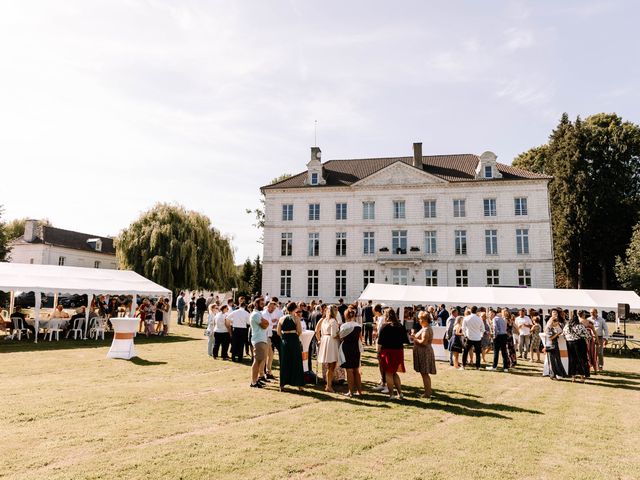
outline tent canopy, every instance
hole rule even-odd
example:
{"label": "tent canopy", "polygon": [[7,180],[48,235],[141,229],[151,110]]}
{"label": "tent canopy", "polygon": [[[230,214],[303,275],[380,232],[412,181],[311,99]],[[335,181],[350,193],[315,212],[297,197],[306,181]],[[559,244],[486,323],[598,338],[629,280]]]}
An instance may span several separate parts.
{"label": "tent canopy", "polygon": [[146,295],[171,296],[171,291],[132,271],[46,265],[41,265],[10,263],[0,263],[0,291],[8,292],[15,291],[27,291],[41,292],[47,294],[57,293],[62,294],[80,294],[137,295]]}
{"label": "tent canopy", "polygon": [[588,309],[593,307],[604,310],[616,310],[618,303],[626,303],[630,305],[631,311],[640,312],[640,297],[634,291],[612,290],[552,289],[526,288],[470,287],[438,287],[395,285],[370,283],[360,296],[360,300],[367,300],[378,301],[396,305],[436,304],[457,305],[499,306],[513,308],[545,308],[563,307],[573,309]]}

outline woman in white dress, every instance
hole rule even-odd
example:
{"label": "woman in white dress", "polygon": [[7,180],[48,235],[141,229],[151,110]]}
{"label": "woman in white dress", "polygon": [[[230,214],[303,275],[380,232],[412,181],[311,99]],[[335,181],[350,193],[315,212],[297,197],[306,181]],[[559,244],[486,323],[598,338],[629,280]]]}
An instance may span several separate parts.
{"label": "woman in white dress", "polygon": [[318,363],[326,364],[327,369],[325,392],[334,392],[333,387],[333,381],[334,373],[339,357],[339,333],[340,327],[337,320],[338,311],[336,305],[330,305],[327,309],[325,315],[318,324],[316,328],[316,336],[319,340],[318,357]]}

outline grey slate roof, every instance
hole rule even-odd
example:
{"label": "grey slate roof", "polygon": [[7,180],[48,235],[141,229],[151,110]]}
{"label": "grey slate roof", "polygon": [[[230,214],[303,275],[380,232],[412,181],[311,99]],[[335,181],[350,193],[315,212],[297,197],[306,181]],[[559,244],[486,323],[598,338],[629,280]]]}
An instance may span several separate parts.
{"label": "grey slate roof", "polygon": [[[411,165],[414,157],[389,157],[383,158],[332,160],[323,163],[323,175],[326,181],[326,186],[348,186],[371,175],[384,168],[396,162],[401,162]],[[446,155],[423,156],[423,170],[428,173],[447,181],[452,182],[477,181],[475,177],[475,171],[480,158],[474,154],[453,154]],[[503,179],[494,179],[490,181],[538,179],[549,179],[553,177],[524,170],[504,164],[497,163],[498,170],[503,174]],[[262,187],[263,190],[286,188],[296,188],[305,187],[306,170],[280,182]]]}
{"label": "grey slate roof", "polygon": [[79,250],[97,252],[87,242],[88,239],[100,238],[102,242],[102,250],[96,253],[101,253],[115,255],[115,250],[114,243],[112,238],[93,235],[58,228],[50,226],[41,226],[36,239],[32,242],[26,242],[22,236],[16,243],[20,244],[39,243]]}

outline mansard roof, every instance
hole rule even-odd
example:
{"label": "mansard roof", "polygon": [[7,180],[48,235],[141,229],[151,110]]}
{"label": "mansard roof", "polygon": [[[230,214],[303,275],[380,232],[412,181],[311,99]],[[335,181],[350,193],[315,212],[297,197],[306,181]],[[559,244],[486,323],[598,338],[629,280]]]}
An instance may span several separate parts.
{"label": "mansard roof", "polygon": [[[514,180],[551,179],[549,175],[539,174],[497,162],[497,168],[502,174],[502,179],[476,179],[475,171],[480,158],[474,154],[452,154],[448,155],[437,155],[423,156],[423,171],[449,182],[486,181],[498,182]],[[413,165],[413,157],[388,157],[386,158],[376,158],[331,160],[323,163],[323,174],[326,181],[326,186],[349,186],[397,162],[402,162],[409,165]],[[262,190],[308,187],[305,183],[307,172],[303,171],[282,181],[262,187]],[[321,188],[324,186],[315,186],[311,188]]]}

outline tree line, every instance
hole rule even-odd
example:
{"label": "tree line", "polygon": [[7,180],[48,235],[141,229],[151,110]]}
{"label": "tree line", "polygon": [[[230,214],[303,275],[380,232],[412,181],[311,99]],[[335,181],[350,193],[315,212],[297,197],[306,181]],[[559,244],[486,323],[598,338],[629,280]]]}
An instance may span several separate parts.
{"label": "tree line", "polygon": [[545,144],[522,153],[513,162],[514,166],[553,176],[549,186],[549,192],[557,288],[639,288],[628,281],[632,277],[627,271],[629,263],[629,247],[633,230],[640,216],[640,127],[613,114],[601,113],[582,119],[578,116],[573,122],[565,112]]}

